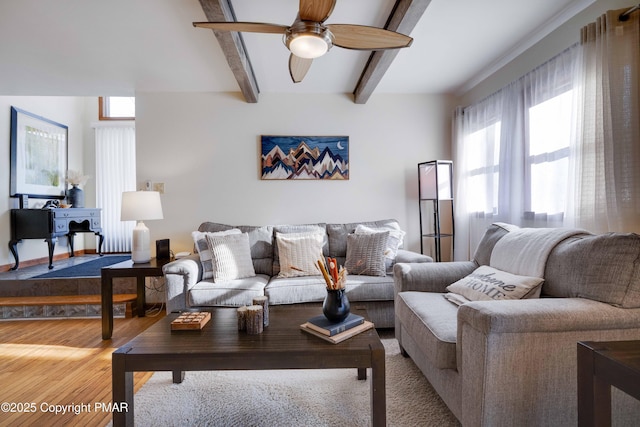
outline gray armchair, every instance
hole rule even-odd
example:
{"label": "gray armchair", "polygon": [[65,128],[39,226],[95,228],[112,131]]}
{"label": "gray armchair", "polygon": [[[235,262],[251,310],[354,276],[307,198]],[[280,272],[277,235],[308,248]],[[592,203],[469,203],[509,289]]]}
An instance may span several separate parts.
{"label": "gray armchair", "polygon": [[[577,341],[640,340],[640,235],[613,233],[602,235],[577,233],[555,244],[546,258],[541,298],[531,299],[468,302],[458,307],[443,297],[447,286],[468,275],[481,265],[490,265],[494,246],[515,227],[495,223],[488,229],[477,250],[473,261],[419,264],[397,264],[394,269],[395,289],[395,334],[404,353],[409,355],[464,426],[564,426],[577,424]],[[616,390],[613,397],[613,419],[621,425],[634,425],[640,418],[640,402]]]}

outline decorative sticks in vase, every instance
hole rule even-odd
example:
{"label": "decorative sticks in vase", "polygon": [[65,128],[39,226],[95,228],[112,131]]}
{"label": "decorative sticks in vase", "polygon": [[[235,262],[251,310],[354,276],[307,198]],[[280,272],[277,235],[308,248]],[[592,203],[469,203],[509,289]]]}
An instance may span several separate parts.
{"label": "decorative sticks in vase", "polygon": [[342,266],[338,267],[337,259],[328,257],[328,267],[322,259],[317,261],[318,266],[327,285],[327,290],[333,290],[344,289],[346,281],[347,275],[347,270]]}

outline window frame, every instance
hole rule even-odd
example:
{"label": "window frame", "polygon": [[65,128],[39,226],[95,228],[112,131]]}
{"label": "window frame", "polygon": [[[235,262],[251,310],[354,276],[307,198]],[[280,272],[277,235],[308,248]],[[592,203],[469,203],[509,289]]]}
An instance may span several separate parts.
{"label": "window frame", "polygon": [[108,97],[98,97],[98,113],[100,121],[106,121],[113,120],[117,121],[130,120],[135,120],[135,116],[133,117],[120,117],[110,116],[109,113],[108,100],[112,97],[106,96]]}

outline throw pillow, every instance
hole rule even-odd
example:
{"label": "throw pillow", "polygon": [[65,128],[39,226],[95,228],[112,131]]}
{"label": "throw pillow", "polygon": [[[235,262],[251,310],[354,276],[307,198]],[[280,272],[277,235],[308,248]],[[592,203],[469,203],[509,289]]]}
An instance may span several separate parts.
{"label": "throw pillow", "polygon": [[406,233],[402,230],[398,228],[387,228],[386,226],[383,228],[373,228],[360,224],[355,229],[355,234],[370,234],[388,231],[389,235],[386,248],[384,253],[387,272],[391,272],[399,249],[402,246],[404,237]]}
{"label": "throw pillow", "polygon": [[323,259],[323,249],[324,233],[289,233],[285,234],[276,232],[276,239],[279,255],[280,272],[278,273],[278,277],[293,277],[321,275],[316,261]]}
{"label": "throw pillow", "polygon": [[448,286],[446,290],[456,295],[450,295],[445,297],[456,304],[461,305],[458,301],[467,302],[458,297],[462,297],[470,301],[493,300],[509,300],[533,298],[537,298],[540,296],[541,288],[544,279],[535,277],[522,276],[509,273],[487,266],[481,266],[469,275]]}
{"label": "throw pillow", "polygon": [[242,230],[236,229],[225,230],[227,231],[213,232],[192,231],[192,236],[197,251],[199,255],[201,264],[203,269],[203,280],[213,279],[213,272],[214,268],[212,255],[207,237],[210,235],[217,235],[219,236],[231,234],[240,234]]}
{"label": "throw pillow", "polygon": [[387,247],[389,235],[389,230],[384,232],[368,234],[349,234],[347,237],[347,246],[345,266],[348,274],[357,275],[380,276],[386,276],[385,251]]}
{"label": "throw pillow", "polygon": [[247,233],[240,233],[242,234],[215,235],[207,237],[214,262],[213,278],[215,282],[220,282],[256,276],[251,257],[249,237]]}

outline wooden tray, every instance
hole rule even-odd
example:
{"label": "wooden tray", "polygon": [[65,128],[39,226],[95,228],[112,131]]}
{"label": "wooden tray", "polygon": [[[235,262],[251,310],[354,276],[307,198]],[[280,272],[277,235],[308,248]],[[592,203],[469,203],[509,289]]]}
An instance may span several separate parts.
{"label": "wooden tray", "polygon": [[175,319],[171,323],[171,330],[198,330],[202,329],[211,318],[211,312],[183,312]]}

